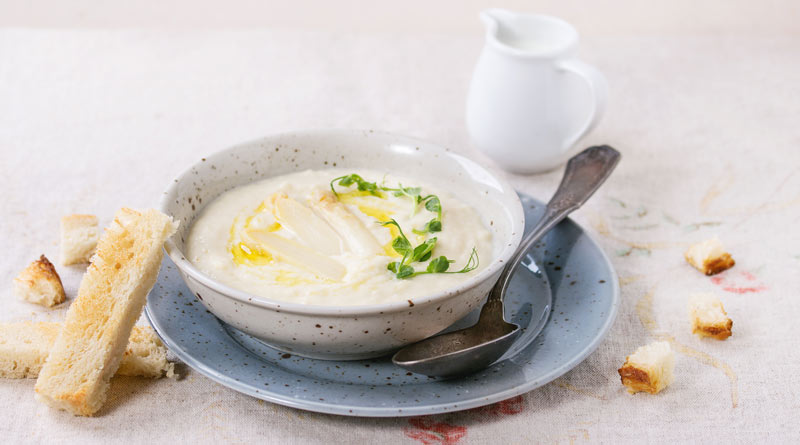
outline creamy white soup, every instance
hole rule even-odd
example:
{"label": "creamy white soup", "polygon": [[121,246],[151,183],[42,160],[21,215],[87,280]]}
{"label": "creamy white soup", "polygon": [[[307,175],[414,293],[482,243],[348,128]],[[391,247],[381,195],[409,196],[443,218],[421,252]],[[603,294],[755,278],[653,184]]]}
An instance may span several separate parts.
{"label": "creamy white soup", "polygon": [[491,236],[475,210],[448,193],[416,178],[403,178],[368,170],[346,171],[336,169],[293,173],[260,181],[225,192],[204,208],[191,227],[187,242],[188,258],[205,274],[234,288],[279,301],[317,305],[340,306],[403,302],[450,288],[467,279],[491,262]]}

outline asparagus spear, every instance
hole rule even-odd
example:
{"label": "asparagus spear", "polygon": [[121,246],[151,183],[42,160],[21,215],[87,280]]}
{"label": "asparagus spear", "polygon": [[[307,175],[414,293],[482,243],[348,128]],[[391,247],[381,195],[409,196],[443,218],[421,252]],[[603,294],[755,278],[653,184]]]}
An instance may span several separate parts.
{"label": "asparagus spear", "polygon": [[273,212],[279,223],[295,234],[304,244],[325,255],[341,255],[341,238],[324,220],[315,214],[312,210],[293,199],[282,193],[276,193],[269,198],[273,205]]}
{"label": "asparagus spear", "polygon": [[263,229],[246,229],[243,234],[243,238],[247,243],[262,246],[264,250],[284,261],[307,270],[319,276],[338,281],[344,277],[346,269],[342,264],[326,256],[322,255],[310,248]]}
{"label": "asparagus spear", "polygon": [[312,198],[312,207],[340,234],[351,251],[360,254],[382,254],[382,249],[372,233],[362,224],[361,220],[351,213],[344,204],[337,199],[332,192],[316,192]]}

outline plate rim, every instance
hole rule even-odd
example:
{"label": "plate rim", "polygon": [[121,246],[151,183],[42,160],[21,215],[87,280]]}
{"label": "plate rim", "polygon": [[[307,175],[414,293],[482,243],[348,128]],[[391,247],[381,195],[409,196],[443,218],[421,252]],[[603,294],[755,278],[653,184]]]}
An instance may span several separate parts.
{"label": "plate rim", "polygon": [[[569,360],[554,368],[538,379],[529,380],[513,387],[484,396],[466,399],[457,403],[428,404],[423,406],[395,407],[363,407],[295,399],[289,396],[283,396],[249,387],[239,380],[228,376],[215,370],[189,353],[170,337],[165,337],[159,329],[160,325],[151,314],[149,299],[145,307],[145,316],[162,342],[182,361],[196,371],[216,382],[236,391],[259,399],[293,408],[327,414],[361,417],[373,417],[377,418],[428,415],[459,411],[475,408],[502,401],[544,386],[577,366],[599,347],[600,343],[606,338],[617,317],[620,304],[620,291],[618,275],[611,261],[594,236],[571,218],[566,218],[562,223],[572,224],[581,232],[600,255],[602,264],[607,268],[611,279],[611,305],[607,318],[589,343]],[[522,198],[530,198],[538,205],[542,205],[541,201],[521,192]],[[234,341],[237,347],[246,350],[238,342]],[[544,327],[538,335],[542,333],[549,323],[549,319]]]}

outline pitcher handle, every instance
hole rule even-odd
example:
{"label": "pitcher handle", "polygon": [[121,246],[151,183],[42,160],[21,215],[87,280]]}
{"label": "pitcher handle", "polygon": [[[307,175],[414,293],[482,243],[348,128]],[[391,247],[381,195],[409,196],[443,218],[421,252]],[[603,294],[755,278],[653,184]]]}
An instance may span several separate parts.
{"label": "pitcher handle", "polygon": [[576,134],[567,140],[564,149],[567,150],[574,146],[577,142],[596,126],[604,113],[606,107],[608,92],[608,84],[604,75],[592,66],[576,59],[572,59],[559,62],[557,66],[561,71],[574,74],[586,82],[590,91],[593,104],[592,110],[586,122],[581,126]]}

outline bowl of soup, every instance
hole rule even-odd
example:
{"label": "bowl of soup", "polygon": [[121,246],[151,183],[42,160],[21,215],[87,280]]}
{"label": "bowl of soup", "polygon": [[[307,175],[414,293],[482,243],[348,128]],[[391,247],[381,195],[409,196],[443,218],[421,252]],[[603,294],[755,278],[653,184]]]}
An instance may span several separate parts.
{"label": "bowl of soup", "polygon": [[521,240],[525,219],[516,192],[498,172],[438,145],[408,137],[370,131],[340,130],[316,130],[280,134],[241,144],[202,158],[172,182],[162,197],[161,211],[180,221],[180,230],[165,243],[166,252],[200,302],[223,322],[285,352],[315,358],[341,360],[377,357],[442,331],[480,305]]}

